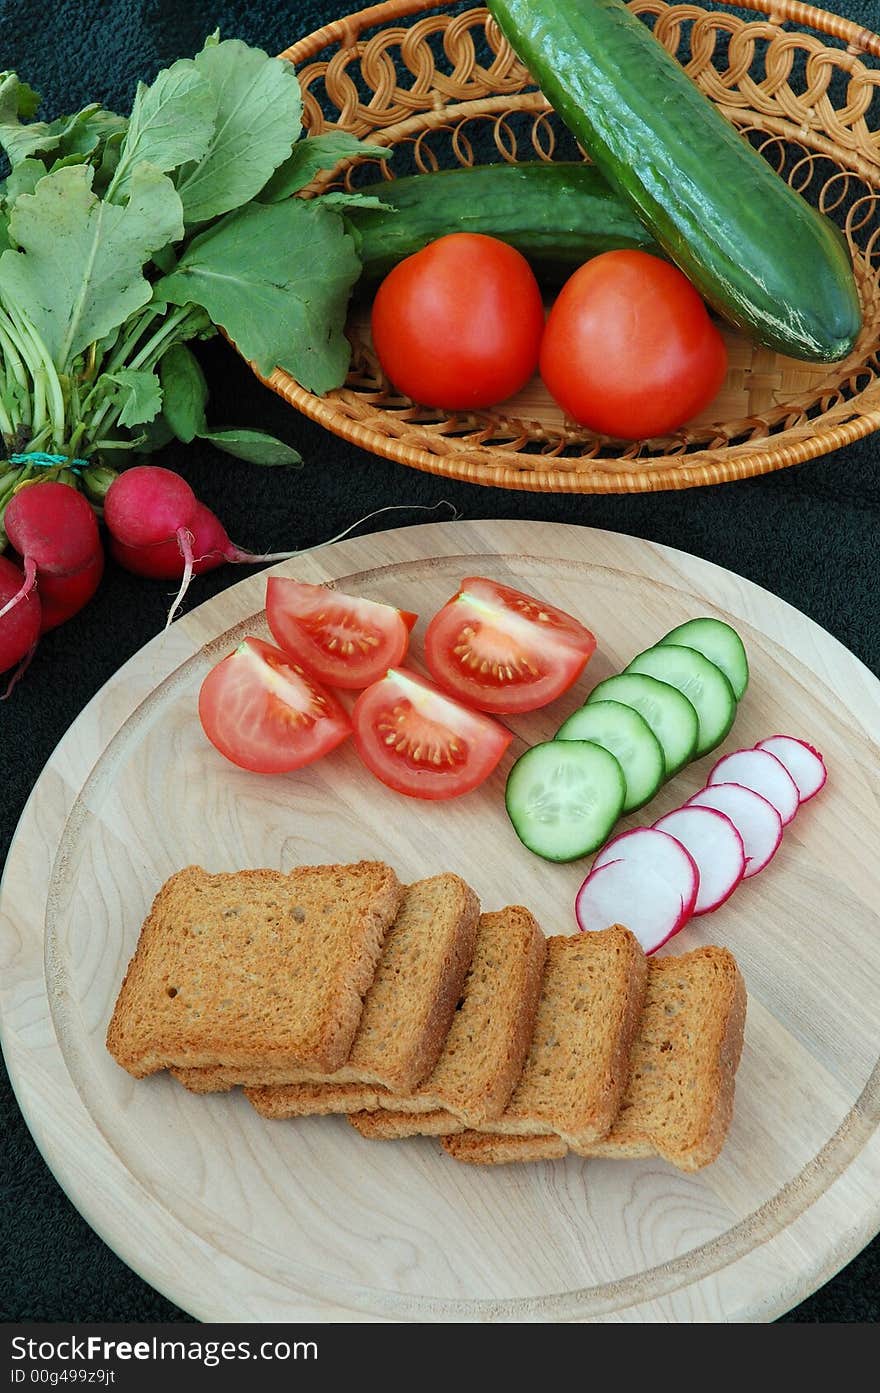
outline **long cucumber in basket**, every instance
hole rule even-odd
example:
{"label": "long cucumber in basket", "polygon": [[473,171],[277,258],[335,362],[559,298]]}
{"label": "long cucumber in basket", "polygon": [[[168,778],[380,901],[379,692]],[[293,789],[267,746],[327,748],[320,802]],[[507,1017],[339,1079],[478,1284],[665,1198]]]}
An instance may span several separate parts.
{"label": "long cucumber in basket", "polygon": [[660,252],[651,235],[626,200],[614,193],[596,168],[586,163],[533,161],[527,163],[482,165],[403,177],[364,187],[360,192],[376,194],[385,207],[354,206],[345,213],[354,233],[363,268],[362,280],[369,284],[386,275],[397,263],[440,237],[457,232],[480,233],[498,238],[522,253],[545,281],[561,281],[591,257],[608,250],[628,248]]}
{"label": "long cucumber in basket", "polygon": [[632,206],[659,243],[712,306],[759,341],[784,354],[809,361],[837,361],[852,351],[861,325],[859,298],[846,245],[838,229],[781,179],[762,156],[729,123],[622,0],[489,0],[489,7],[500,28],[545,95],[611,185]]}

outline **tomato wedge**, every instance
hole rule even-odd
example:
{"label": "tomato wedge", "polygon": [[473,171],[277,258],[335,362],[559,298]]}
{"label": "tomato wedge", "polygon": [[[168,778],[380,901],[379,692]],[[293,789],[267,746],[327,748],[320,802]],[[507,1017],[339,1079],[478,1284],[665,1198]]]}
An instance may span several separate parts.
{"label": "tomato wedge", "polygon": [[202,683],[198,702],[200,721],[209,740],[230,761],[242,768],[259,773],[284,773],[313,762],[340,744],[351,732],[351,722],[338,701],[286,654],[271,644],[249,636],[233,652],[212,669]]}
{"label": "tomato wedge", "polygon": [[463,579],[459,592],[432,618],[425,637],[425,657],[435,681],[458,698],[479,709],[496,713],[521,713],[542,707],[566,691],[577,679],[596,647],[595,636],[575,618],[533,596],[485,578],[473,577]]}
{"label": "tomato wedge", "polygon": [[278,577],[268,579],[266,607],[269,627],[277,643],[324,682],[340,689],[360,689],[379,679],[386,670],[399,664],[407,650],[410,632],[418,616],[375,601],[347,595],[324,586]]}
{"label": "tomato wedge", "polygon": [[492,773],[512,738],[511,732],[485,716],[468,709],[425,680],[405,670],[390,670],[383,679],[360,694],[352,714],[356,744],[364,765],[386,785],[408,796],[433,800],[457,797],[474,789]]}

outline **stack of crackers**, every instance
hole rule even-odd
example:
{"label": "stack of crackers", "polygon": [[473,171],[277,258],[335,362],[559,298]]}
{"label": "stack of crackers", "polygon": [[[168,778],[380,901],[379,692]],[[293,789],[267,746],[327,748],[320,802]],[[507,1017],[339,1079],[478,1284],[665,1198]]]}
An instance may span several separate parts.
{"label": "stack of crackers", "polygon": [[392,869],[380,862],[215,874],[191,866],[171,877],[155,898],[119,994],[106,1040],[117,1063],[138,1078],[166,1069],[194,1093],[241,1089],[256,1111],[273,1120],[342,1112],[364,1137],[387,1139],[431,1134],[458,1160],[484,1164],[578,1155],[616,1157],[661,1156],[683,1170],[695,1170],[717,1158],[730,1122],[745,1019],[746,992],[734,958],[725,948],[704,947],[678,957],[646,958],[631,932],[618,924],[598,933],[546,936],[531,913],[519,905],[484,914],[471,887],[449,872],[402,887]]}

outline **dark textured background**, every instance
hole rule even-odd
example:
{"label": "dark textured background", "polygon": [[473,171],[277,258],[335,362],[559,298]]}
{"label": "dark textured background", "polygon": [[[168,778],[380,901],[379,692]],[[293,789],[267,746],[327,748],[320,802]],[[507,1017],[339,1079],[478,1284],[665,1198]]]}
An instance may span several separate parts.
{"label": "dark textured background", "polygon": [[[737,571],[796,605],[839,638],[876,672],[880,670],[877,439],[778,475],[710,489],[636,497],[550,497],[453,484],[371,457],[302,419],[256,383],[229,348],[217,342],[204,346],[203,360],[213,391],[213,419],[219,424],[261,424],[297,446],[307,463],[299,473],[261,470],[197,445],[168,451],[164,462],[186,474],[204,500],[222,516],[233,539],[245,547],[266,551],[313,545],[382,503],[423,504],[451,498],[466,517],[520,517],[595,525],[682,548]],[[126,111],[137,79],[150,79],[161,65],[194,51],[213,27],[276,52],[340,14],[345,0],[314,0],[283,7],[258,0],[57,0],[51,7],[20,0],[0,0],[0,68],[14,68],[43,93],[50,116],[96,99]],[[0,1144],[3,1154],[0,1217],[0,1318],[8,1320],[189,1320],[137,1277],[91,1231],[56,1184],[26,1130],[4,1072],[0,1089]],[[162,627],[169,587],[137,580],[111,566],[100,593],[84,613],[43,642],[25,683],[0,710],[0,856],[4,856],[18,816],[43,764],[78,712],[120,665]],[[785,1319],[798,1321],[877,1321],[880,1240],[876,1240],[848,1268]],[[880,0],[835,0],[838,12],[880,30]],[[195,582],[188,601],[193,606],[240,578],[226,567]]]}

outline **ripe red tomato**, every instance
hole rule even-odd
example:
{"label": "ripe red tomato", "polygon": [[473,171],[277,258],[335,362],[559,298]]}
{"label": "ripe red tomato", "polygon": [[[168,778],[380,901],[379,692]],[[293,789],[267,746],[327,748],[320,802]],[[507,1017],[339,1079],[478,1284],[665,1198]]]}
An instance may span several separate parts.
{"label": "ripe red tomato", "polygon": [[463,580],[459,591],[432,619],[425,637],[425,656],[430,671],[440,685],[471,706],[497,713],[527,712],[545,705],[566,691],[577,679],[596,647],[595,637],[580,621],[534,597],[485,578],[472,577]]}
{"label": "ripe red tomato", "polygon": [[536,371],[544,320],[543,301],[535,278],[523,255],[503,242],[485,235],[460,233],[442,237],[397,265],[380,285],[372,310],[372,338],[383,370],[401,392],[425,405],[462,410],[492,406],[518,392]]}
{"label": "ripe red tomato", "polygon": [[328,685],[346,689],[364,688],[379,678],[388,668],[398,665],[406,653],[410,632],[418,616],[378,602],[347,595],[324,586],[278,577],[268,579],[266,607],[269,627],[278,645]]}
{"label": "ripe red tomato", "polygon": [[698,414],[718,394],[727,370],[727,347],[695,288],[675,266],[641,251],[621,250],[604,253],[579,268],[565,284],[550,313],[541,348],[540,371],[547,388],[569,417],[601,434],[630,440],[668,434]]}
{"label": "ripe red tomato", "polygon": [[352,714],[357,749],[366,767],[390,788],[409,796],[431,800],[450,798],[465,794],[478,786],[492,773],[512,738],[511,732],[491,719],[466,708],[428,682],[405,670],[389,670],[385,677],[360,694]]}
{"label": "ripe red tomato", "polygon": [[240,767],[258,773],[283,773],[313,762],[340,744],[351,732],[351,722],[339,703],[283,651],[255,637],[246,637],[235,651],[214,667],[203,681],[199,696],[199,715],[206,736],[224,756]]}

